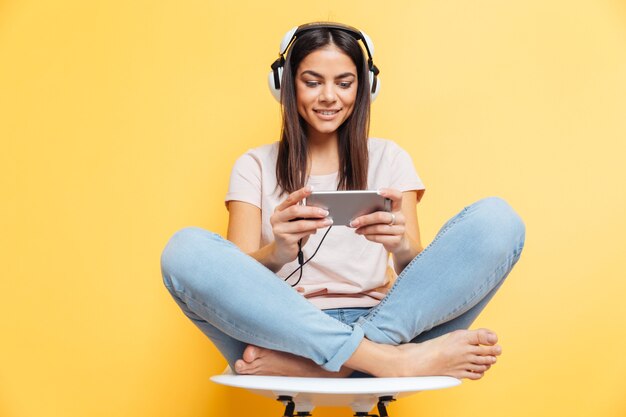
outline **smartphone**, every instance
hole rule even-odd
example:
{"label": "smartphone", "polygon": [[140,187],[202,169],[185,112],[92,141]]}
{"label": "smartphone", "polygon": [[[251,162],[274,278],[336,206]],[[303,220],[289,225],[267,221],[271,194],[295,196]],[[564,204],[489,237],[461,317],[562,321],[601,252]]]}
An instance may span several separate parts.
{"label": "smartphone", "polygon": [[329,215],[333,220],[333,225],[347,226],[354,219],[359,216],[379,211],[391,211],[391,200],[380,195],[375,191],[315,191],[303,201],[304,205],[319,207],[329,211]]}

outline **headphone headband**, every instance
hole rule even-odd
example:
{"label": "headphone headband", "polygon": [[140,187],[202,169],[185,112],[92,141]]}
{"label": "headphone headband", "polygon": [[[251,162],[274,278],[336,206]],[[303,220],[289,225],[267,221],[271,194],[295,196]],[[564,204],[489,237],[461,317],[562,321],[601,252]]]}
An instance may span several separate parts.
{"label": "headphone headband", "polygon": [[364,46],[367,57],[367,62],[370,73],[370,78],[371,96],[372,102],[376,97],[380,88],[380,83],[377,77],[380,71],[373,63],[373,58],[374,48],[373,43],[367,34],[351,26],[335,22],[313,22],[295,27],[288,31],[283,38],[280,45],[279,56],[271,65],[272,71],[269,76],[269,86],[272,93],[276,100],[280,102],[280,85],[282,81],[282,72],[285,62],[285,57],[290,47],[299,35],[308,31],[321,28],[339,30],[347,33],[357,40],[360,40]]}
{"label": "headphone headband", "polygon": [[370,44],[371,40],[362,32],[351,26],[339,23],[331,22],[312,22],[292,28],[285,36],[282,40],[279,54],[284,55],[290,45],[291,45],[298,35],[310,30],[322,28],[340,30],[349,34],[358,40],[362,40],[364,44],[369,56],[373,55],[373,46]]}

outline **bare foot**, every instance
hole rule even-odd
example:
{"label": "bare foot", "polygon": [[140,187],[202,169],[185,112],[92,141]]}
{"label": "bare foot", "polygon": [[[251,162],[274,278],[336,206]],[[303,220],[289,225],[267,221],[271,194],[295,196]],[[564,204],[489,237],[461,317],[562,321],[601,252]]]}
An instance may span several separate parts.
{"label": "bare foot", "polygon": [[287,353],[270,350],[251,345],[244,350],[243,358],[235,362],[235,371],[239,374],[315,377],[346,377],[354,371],[350,368],[358,369],[379,377],[424,376],[442,375],[475,380],[482,378],[495,362],[503,350],[497,344],[497,335],[486,329],[458,330],[418,344],[410,343],[397,346],[377,344],[366,339],[339,372],[327,371],[308,359]]}
{"label": "bare foot", "polygon": [[394,347],[401,352],[396,363],[391,366],[390,371],[397,376],[411,376],[442,375],[475,380],[482,378],[484,374],[496,361],[502,350],[500,346],[496,345],[498,339],[496,334],[486,329],[460,330],[449,333],[434,339],[417,344],[410,343]]}
{"label": "bare foot", "polygon": [[338,372],[333,372],[327,371],[309,359],[283,352],[266,349],[252,345],[248,345],[244,351],[243,358],[236,361],[235,366],[235,370],[238,374],[255,375],[291,376],[306,377],[346,377],[353,371],[347,368],[343,368]]}

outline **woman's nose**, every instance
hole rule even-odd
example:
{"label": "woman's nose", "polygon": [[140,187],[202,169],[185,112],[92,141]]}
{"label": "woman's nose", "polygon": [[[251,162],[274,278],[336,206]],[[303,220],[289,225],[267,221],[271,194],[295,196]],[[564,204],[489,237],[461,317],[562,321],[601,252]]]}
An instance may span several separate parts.
{"label": "woman's nose", "polygon": [[326,84],[325,84],[321,91],[320,100],[326,102],[332,102],[336,100],[336,96],[334,88],[334,85],[330,83]]}

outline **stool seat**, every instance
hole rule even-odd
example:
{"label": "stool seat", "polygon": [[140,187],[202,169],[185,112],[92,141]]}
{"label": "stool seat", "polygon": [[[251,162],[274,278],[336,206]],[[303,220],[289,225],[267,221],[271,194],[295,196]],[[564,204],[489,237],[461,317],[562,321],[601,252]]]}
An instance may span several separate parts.
{"label": "stool seat", "polygon": [[240,375],[236,374],[229,368],[222,374],[211,377],[212,382],[234,387],[243,388],[260,395],[278,400],[284,403],[292,401],[294,405],[293,409],[301,415],[308,415],[317,406],[346,406],[351,408],[359,415],[364,415],[383,399],[387,402],[422,391],[446,388],[455,386],[461,383],[457,378],[445,376],[406,377],[384,378],[319,378],[297,377]]}

